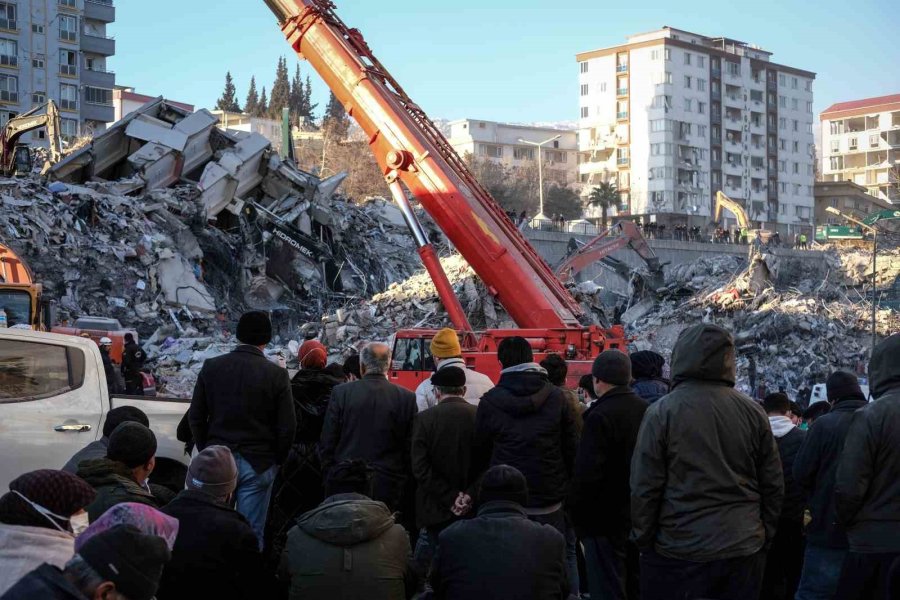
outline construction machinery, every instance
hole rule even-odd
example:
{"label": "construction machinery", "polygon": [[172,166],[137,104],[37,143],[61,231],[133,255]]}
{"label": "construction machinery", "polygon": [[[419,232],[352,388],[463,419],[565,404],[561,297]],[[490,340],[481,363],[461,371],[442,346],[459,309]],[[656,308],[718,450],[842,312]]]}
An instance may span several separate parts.
{"label": "construction machinery", "polygon": [[730,198],[719,190],[716,195],[715,214],[713,221],[713,225],[721,225],[723,210],[727,210],[733,214],[737,220],[739,229],[748,231],[748,242],[758,238],[762,244],[767,244],[774,232],[762,229],[750,229],[750,221],[746,212],[740,203]]}
{"label": "construction machinery", "polygon": [[18,116],[12,118],[6,123],[0,136],[0,175],[7,177],[26,175],[31,173],[33,169],[33,162],[30,149],[27,145],[18,143],[19,138],[24,134],[42,127],[46,129],[46,136],[49,142],[50,157],[48,162],[44,167],[44,172],[61,159],[62,155],[61,130],[59,113],[57,105],[51,100],[46,103]]}
{"label": "construction machinery", "polygon": [[[625,348],[626,340],[621,325],[608,329],[588,323],[582,308],[475,177],[436,126],[376,58],[358,30],[349,28],[336,14],[334,4],[328,0],[264,0],[275,15],[291,47],[315,69],[366,136],[376,160],[418,246],[419,253],[453,325],[462,337],[466,364],[496,379],[500,369],[496,354],[498,344],[505,338],[519,335],[529,340],[538,358],[552,351],[572,361],[569,372],[573,380],[589,370],[589,361],[608,348]],[[519,328],[475,332],[410,204],[407,192],[418,201],[479,276],[495,300],[501,304]],[[428,343],[434,331],[408,330],[396,334],[394,363],[389,374],[391,380],[412,389],[431,374]]]}
{"label": "construction machinery", "polygon": [[[867,240],[862,227],[857,225],[824,225],[816,227],[815,238],[817,242],[836,242],[847,245],[853,245]],[[889,220],[900,220],[900,210],[892,209],[887,209],[874,213],[861,220],[866,225],[873,226],[880,221]]]}
{"label": "construction machinery", "polygon": [[0,244],[0,311],[5,312],[7,325],[11,327],[18,326],[25,326],[38,330],[47,330],[52,319],[50,312],[50,304],[42,300],[42,285],[34,282],[32,274],[26,263],[8,246]]}

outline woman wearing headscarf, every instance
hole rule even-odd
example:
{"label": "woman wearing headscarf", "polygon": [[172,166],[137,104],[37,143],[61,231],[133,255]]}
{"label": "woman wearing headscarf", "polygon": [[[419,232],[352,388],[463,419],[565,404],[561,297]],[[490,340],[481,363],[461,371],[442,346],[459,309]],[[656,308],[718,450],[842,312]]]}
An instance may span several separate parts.
{"label": "woman wearing headscarf", "polygon": [[92,523],[75,539],[74,550],[76,554],[88,540],[101,533],[119,525],[130,525],[137,528],[142,534],[158,536],[164,540],[170,551],[174,548],[175,541],[179,530],[179,522],[176,518],[169,516],[150,506],[138,503],[124,502],[113,506]]}
{"label": "woman wearing headscarf", "polygon": [[78,517],[83,516],[86,524],[85,507],[94,500],[96,493],[91,486],[75,475],[59,470],[46,469],[26,473],[13,480],[9,485],[9,492],[0,497],[0,596],[26,574],[46,563],[61,568],[73,557],[75,538],[72,525],[77,525]]}

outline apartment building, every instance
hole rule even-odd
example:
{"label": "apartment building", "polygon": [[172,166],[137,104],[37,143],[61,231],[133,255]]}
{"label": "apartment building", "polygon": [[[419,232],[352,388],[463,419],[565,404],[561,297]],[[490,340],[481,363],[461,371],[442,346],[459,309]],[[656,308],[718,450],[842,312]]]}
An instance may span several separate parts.
{"label": "apartment building", "polygon": [[862,221],[873,213],[894,208],[891,203],[868,193],[866,188],[851,181],[817,181],[814,186],[815,198],[815,221],[817,225],[841,225],[846,224],[844,219],[827,211],[827,208],[832,207],[837,209],[844,214]]}
{"label": "apartment building", "polygon": [[[113,121],[118,121],[129,114],[137,110],[148,102],[155,100],[159,96],[154,96],[138,93],[134,87],[115,85],[113,92]],[[191,104],[171,100],[167,98],[167,102],[178,107],[190,112],[195,112],[195,106]]]}
{"label": "apartment building", "polygon": [[551,127],[539,127],[470,119],[463,119],[449,122],[450,135],[448,141],[461,156],[469,154],[481,159],[491,160],[512,167],[525,167],[538,164],[538,148],[533,145],[558,136],[560,137],[542,146],[541,153],[544,168],[543,173],[546,181],[553,181],[565,185],[577,182],[577,156],[578,152],[577,133],[571,130],[564,130]]}
{"label": "apartment building", "polygon": [[837,103],[825,110],[820,116],[822,128],[822,179],[827,182],[850,181],[866,188],[871,195],[894,204],[900,203],[900,94]]}
{"label": "apartment building", "polygon": [[[115,8],[112,0],[0,0],[0,126],[11,118],[53,99],[60,106],[63,136],[71,138],[82,134],[104,130],[106,123],[114,120],[113,95],[116,75],[107,67],[107,61],[115,52],[115,41],[107,34],[107,26],[115,21]],[[45,136],[43,130],[22,137],[24,141],[36,142]]]}
{"label": "apartment building", "polygon": [[771,62],[772,53],[751,44],[724,37],[710,37],[667,27],[628,37],[625,44],[578,54],[580,101],[578,174],[586,195],[598,182],[613,181],[621,192],[621,204],[613,212],[619,216],[639,217],[646,222],[706,227],[713,213],[717,190],[742,203],[755,226],[790,232],[810,230],[813,224],[814,190],[813,84],[815,73]]}

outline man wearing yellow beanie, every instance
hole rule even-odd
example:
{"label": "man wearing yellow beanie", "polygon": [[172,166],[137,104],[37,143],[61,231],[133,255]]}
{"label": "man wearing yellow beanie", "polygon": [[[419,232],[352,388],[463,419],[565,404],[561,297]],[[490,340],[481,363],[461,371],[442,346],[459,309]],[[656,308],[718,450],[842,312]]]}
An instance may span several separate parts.
{"label": "man wearing yellow beanie", "polygon": [[[467,368],[463,359],[461,347],[457,333],[453,329],[445,328],[437,332],[431,342],[430,349],[436,365],[436,371],[453,366],[463,369],[466,374],[466,389],[465,400],[473,405],[477,405],[482,395],[494,387],[493,382],[485,375]],[[425,379],[416,390],[417,407],[420,412],[437,405],[438,401],[435,391],[430,379]]]}

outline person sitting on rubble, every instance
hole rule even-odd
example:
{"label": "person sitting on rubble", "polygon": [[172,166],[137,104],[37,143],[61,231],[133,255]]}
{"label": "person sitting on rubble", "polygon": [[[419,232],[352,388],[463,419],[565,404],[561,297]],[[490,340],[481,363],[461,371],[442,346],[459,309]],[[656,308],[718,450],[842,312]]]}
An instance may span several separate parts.
{"label": "person sitting on rubble", "polygon": [[[464,370],[466,377],[466,389],[465,400],[471,404],[477,406],[482,396],[495,386],[490,378],[467,367],[462,357],[462,351],[458,335],[453,329],[443,328],[431,339],[430,350],[436,364],[436,370],[452,367],[458,367]],[[430,379],[426,379],[416,388],[416,403],[420,412],[437,405],[438,401],[434,387]]]}
{"label": "person sitting on rubble", "polygon": [[130,332],[125,334],[124,338],[125,344],[123,354],[121,370],[123,376],[125,380],[126,393],[130,395],[144,395],[142,369],[146,358],[146,354],[136,342],[133,335]]}
{"label": "person sitting on rubble", "polygon": [[146,414],[138,408],[129,406],[121,406],[112,409],[107,413],[102,432],[102,437],[79,450],[61,469],[72,474],[76,474],[79,465],[83,460],[102,458],[107,457],[110,435],[122,422],[137,422],[149,428],[149,420]]}
{"label": "person sitting on rubble", "polygon": [[670,382],[663,377],[663,368],[665,364],[665,357],[655,352],[647,350],[636,352],[630,355],[634,380],[631,387],[633,392],[651,405],[669,392]]}

